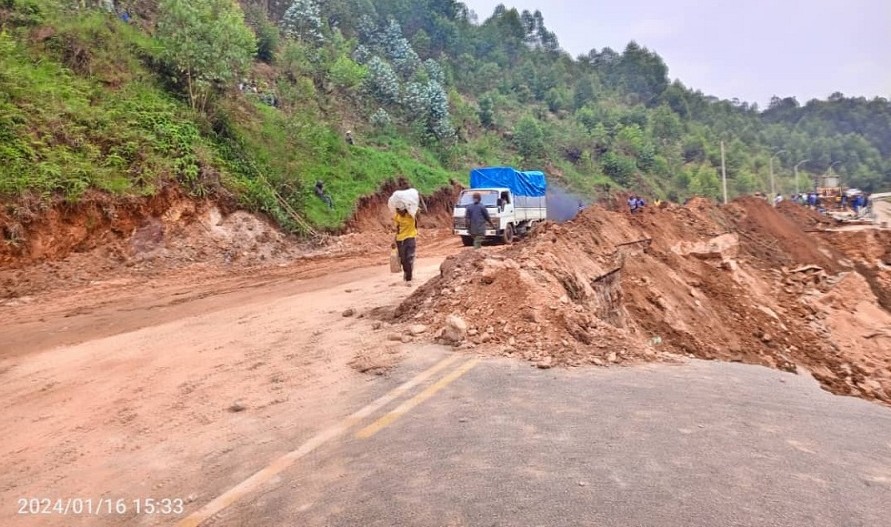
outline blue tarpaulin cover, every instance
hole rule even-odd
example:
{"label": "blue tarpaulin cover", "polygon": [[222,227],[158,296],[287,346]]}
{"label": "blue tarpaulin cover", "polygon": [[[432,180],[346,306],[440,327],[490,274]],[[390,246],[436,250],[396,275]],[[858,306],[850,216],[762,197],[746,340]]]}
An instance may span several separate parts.
{"label": "blue tarpaulin cover", "polygon": [[509,188],[514,195],[532,197],[546,196],[546,181],[545,174],[540,171],[519,171],[510,167],[488,167],[475,169],[470,172],[470,185],[471,189],[480,188]]}

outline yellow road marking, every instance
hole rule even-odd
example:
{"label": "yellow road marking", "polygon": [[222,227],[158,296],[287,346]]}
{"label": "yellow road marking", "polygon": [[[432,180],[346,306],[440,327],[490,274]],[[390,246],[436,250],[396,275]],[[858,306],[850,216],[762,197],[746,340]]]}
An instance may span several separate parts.
{"label": "yellow road marking", "polygon": [[464,364],[460,367],[430,386],[414,397],[406,401],[399,406],[383,416],[373,423],[362,429],[356,433],[355,437],[363,439],[368,438],[372,436],[418,405],[430,398],[440,390],[466,373],[478,363],[480,359],[472,359]]}
{"label": "yellow road marking", "polygon": [[308,454],[324,443],[342,434],[354,425],[374,412],[450,365],[458,359],[459,355],[453,355],[448,357],[349,416],[337,424],[311,438],[294,451],[289,452],[228,491],[208,503],[176,524],[177,527],[195,527],[241,498],[257,489],[261,485],[296,462],[300,458]]}

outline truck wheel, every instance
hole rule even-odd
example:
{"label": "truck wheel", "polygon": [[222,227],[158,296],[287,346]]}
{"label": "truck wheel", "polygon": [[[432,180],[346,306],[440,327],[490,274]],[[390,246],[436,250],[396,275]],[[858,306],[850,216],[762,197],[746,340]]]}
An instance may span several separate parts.
{"label": "truck wheel", "polygon": [[505,244],[511,244],[513,240],[514,236],[513,224],[508,224],[503,232],[502,239]]}
{"label": "truck wheel", "polygon": [[462,242],[464,246],[468,247],[473,245],[473,237],[471,236],[461,236]]}

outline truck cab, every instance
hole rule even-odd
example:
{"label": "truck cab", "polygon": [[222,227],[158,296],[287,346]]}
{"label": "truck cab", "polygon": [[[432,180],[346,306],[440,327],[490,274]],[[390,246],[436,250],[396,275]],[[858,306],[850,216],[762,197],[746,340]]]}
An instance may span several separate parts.
{"label": "truck cab", "polygon": [[462,237],[462,241],[466,247],[472,245],[473,241],[469,231],[469,225],[466,220],[466,208],[473,203],[473,195],[478,192],[481,196],[481,204],[486,207],[492,222],[496,228],[486,227],[485,237],[492,239],[498,238],[507,243],[512,242],[515,233],[515,209],[513,196],[509,188],[483,188],[479,189],[468,189],[461,192],[453,214],[454,233]]}

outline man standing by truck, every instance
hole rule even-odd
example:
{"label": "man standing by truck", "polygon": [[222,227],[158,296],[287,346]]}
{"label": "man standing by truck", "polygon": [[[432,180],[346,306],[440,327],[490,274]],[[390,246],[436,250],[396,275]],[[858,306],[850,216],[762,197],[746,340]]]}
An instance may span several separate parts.
{"label": "man standing by truck", "polygon": [[473,243],[474,249],[480,249],[485,236],[485,232],[487,224],[494,229],[495,228],[491,220],[486,207],[481,204],[481,194],[477,192],[473,194],[473,203],[467,207],[465,215],[469,230],[470,236],[473,237]]}
{"label": "man standing by truck", "polygon": [[404,279],[407,285],[411,285],[416,248],[416,239],[418,232],[416,218],[403,208],[399,208],[394,219],[396,227],[396,231],[395,244],[397,248],[404,275]]}

